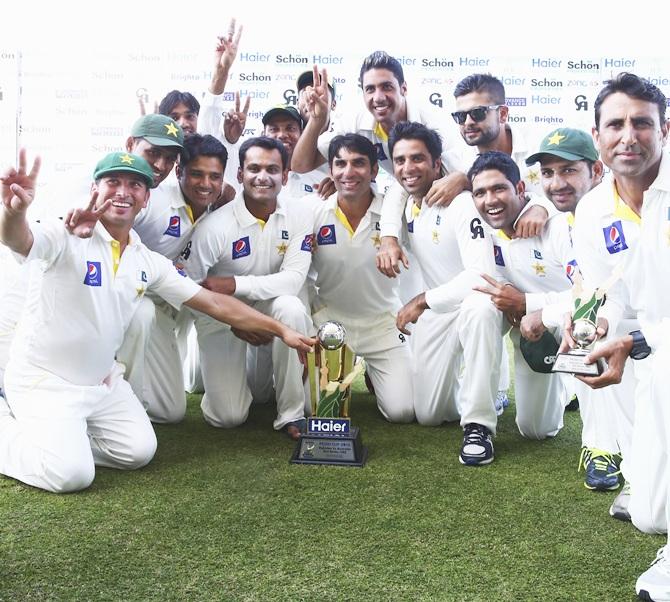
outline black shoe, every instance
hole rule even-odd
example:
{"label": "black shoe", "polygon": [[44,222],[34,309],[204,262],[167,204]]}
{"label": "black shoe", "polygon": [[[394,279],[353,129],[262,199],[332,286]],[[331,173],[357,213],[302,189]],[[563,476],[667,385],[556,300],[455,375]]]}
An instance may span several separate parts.
{"label": "black shoe", "polygon": [[485,426],[475,423],[465,424],[463,442],[459,458],[460,463],[469,466],[474,466],[490,464],[494,458],[494,452],[491,431]]}

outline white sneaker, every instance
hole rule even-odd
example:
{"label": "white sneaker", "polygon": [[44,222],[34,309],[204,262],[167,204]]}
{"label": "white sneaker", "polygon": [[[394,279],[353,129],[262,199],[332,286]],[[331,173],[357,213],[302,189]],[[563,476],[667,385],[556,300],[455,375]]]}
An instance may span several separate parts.
{"label": "white sneaker", "polygon": [[619,494],[617,495],[609,509],[609,514],[616,519],[631,522],[631,517],[628,510],[630,499],[630,485],[626,480]]}
{"label": "white sneaker", "polygon": [[636,593],[640,599],[655,602],[661,602],[670,601],[670,559],[667,554],[670,550],[666,550],[668,546],[664,546],[658,550],[656,559],[652,563],[649,568],[637,579],[636,586]]}

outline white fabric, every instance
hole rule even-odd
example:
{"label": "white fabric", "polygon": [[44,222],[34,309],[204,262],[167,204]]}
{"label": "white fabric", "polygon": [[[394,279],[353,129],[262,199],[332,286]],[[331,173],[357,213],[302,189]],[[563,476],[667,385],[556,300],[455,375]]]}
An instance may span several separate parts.
{"label": "white fabric", "polygon": [[395,316],[401,304],[398,294],[398,280],[385,277],[376,269],[375,258],[379,242],[379,219],[382,202],[382,195],[375,195],[369,208],[352,235],[336,212],[338,206],[336,193],[324,201],[309,199],[314,212],[314,239],[316,246],[312,261],[316,276],[316,294],[313,304],[316,311],[313,316],[316,327],[328,320],[336,320],[343,324],[347,333],[347,345],[358,355],[365,359],[368,373],[373,383],[379,409],[387,420],[394,422],[410,422],[414,417],[409,344],[395,326]]}
{"label": "white fabric", "polygon": [[75,384],[91,386],[100,384],[110,371],[128,325],[144,294],[153,292],[178,308],[201,289],[198,285],[178,274],[170,261],[146,248],[131,230],[129,243],[121,257],[117,272],[113,272],[112,238],[101,224],[97,224],[91,238],[82,239],[69,235],[59,220],[45,224],[36,224],[32,227],[34,242],[27,260],[42,259],[46,265],[39,294],[29,298],[12,345],[12,357],[49,371]]}
{"label": "white fabric", "polygon": [[[611,173],[604,178],[603,182],[584,196],[577,206],[572,237],[577,263],[584,278],[585,286],[591,289],[600,286],[607,280],[614,269],[625,261],[640,241],[640,225],[630,218],[621,205],[617,209],[613,177]],[[629,473],[626,455],[630,449],[633,433],[633,421],[636,410],[634,404],[634,393],[636,386],[635,374],[631,367],[626,367],[620,384],[596,391],[588,387],[577,385],[582,423],[582,446],[599,449],[614,453],[623,455],[622,472],[627,479]],[[617,337],[639,328],[632,311],[627,311],[623,321],[611,320],[609,338]],[[616,223],[621,230],[619,245],[613,243],[610,234]],[[602,309],[612,305],[607,301]]]}
{"label": "white fabric", "polygon": [[[311,322],[304,304],[299,298],[311,262],[312,212],[302,201],[280,201],[264,227],[249,213],[241,193],[235,200],[211,214],[195,232],[187,256],[183,257],[185,270],[197,281],[209,276],[235,276],[236,295],[257,309],[304,333],[310,330]],[[252,396],[247,379],[246,359],[247,343],[236,338],[229,329],[205,316],[198,315],[196,322],[205,395],[201,403],[205,419],[214,426],[233,427],[245,421]],[[272,342],[272,369],[277,395],[278,416],[274,424],[277,430],[287,423],[303,417],[305,395],[302,383],[302,368],[296,352],[277,339]]]}
{"label": "white fabric", "polygon": [[[182,257],[185,270],[195,281],[201,281],[207,276],[234,276],[236,284],[235,296],[253,301],[271,299],[279,295],[297,295],[303,285],[311,260],[311,210],[299,201],[284,202],[280,200],[263,228],[247,208],[241,193],[234,200],[210,215],[195,232],[188,254]],[[234,251],[232,246],[240,242],[240,250]]]}
{"label": "white fabric", "polygon": [[193,231],[209,213],[204,213],[193,223],[187,209],[187,202],[176,179],[170,179],[151,192],[148,204],[136,217],[133,228],[141,238],[143,244],[153,251],[159,253],[172,261],[176,260],[189,241]]}
{"label": "white fabric", "polygon": [[93,482],[95,465],[124,469],[135,469],[144,466],[153,458],[156,448],[156,438],[146,413],[123,377],[123,368],[116,364],[104,383],[93,385],[76,385],[40,368],[28,364],[11,361],[7,371],[7,399],[13,415],[3,414],[0,407],[0,473],[52,492],[68,492],[86,488]]}
{"label": "white fabric", "polygon": [[[216,327],[206,318],[197,318],[196,323],[201,356],[201,367],[205,393],[202,399],[201,406],[205,420],[213,426],[227,428],[235,427],[246,421],[252,398],[246,375],[247,357],[247,343],[237,338],[230,329]],[[276,337],[270,344],[272,351],[272,368],[275,384],[277,404],[277,416],[272,426],[278,430],[288,423],[304,418],[305,392],[302,381],[303,370],[296,351],[288,347]],[[296,296],[280,296],[274,299],[252,303],[254,308],[301,332],[308,332],[311,322],[302,302]]]}
{"label": "white fabric", "polygon": [[[571,286],[568,270],[575,260],[565,214],[556,214],[550,218],[539,236],[526,239],[510,239],[500,231],[490,232],[490,253],[494,258],[495,270],[494,277],[501,281],[508,282],[525,295],[527,313],[542,309],[546,305],[555,302],[560,290],[567,291]],[[565,384],[566,377],[560,374],[546,374],[533,371],[524,359],[519,347],[520,331],[514,327],[509,333],[514,346],[516,420],[520,433],[525,437],[540,439],[555,435],[563,425],[563,412],[571,390]]]}

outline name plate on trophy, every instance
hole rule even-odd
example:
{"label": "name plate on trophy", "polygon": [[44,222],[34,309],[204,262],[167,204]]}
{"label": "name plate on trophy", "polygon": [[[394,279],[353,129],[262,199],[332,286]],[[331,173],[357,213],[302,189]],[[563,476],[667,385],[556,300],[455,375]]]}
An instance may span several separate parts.
{"label": "name plate on trophy", "polygon": [[308,371],[310,383],[312,414],[307,423],[307,433],[301,435],[291,459],[291,463],[306,464],[321,464],[362,467],[367,460],[368,450],[363,446],[359,428],[351,426],[349,412],[352,381],[365,370],[363,363],[354,364],[355,355],[344,343],[346,333],[343,326],[337,322],[326,322],[319,329],[314,354],[308,354]]}

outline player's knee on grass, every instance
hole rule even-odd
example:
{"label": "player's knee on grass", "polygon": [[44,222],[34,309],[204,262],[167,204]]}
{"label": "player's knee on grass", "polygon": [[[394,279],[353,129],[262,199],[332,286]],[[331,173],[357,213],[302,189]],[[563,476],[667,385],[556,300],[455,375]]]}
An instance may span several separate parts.
{"label": "player's knee on grass", "polygon": [[72,457],[70,458],[53,456],[45,459],[46,464],[44,472],[44,488],[49,491],[56,493],[68,493],[82,490],[87,488],[92,484],[95,474],[95,469],[92,456],[89,453],[89,457]]}
{"label": "player's knee on grass", "polygon": [[228,403],[225,395],[212,395],[206,392],[207,400],[203,399],[202,407],[204,420],[212,426],[219,428],[235,428],[245,423],[248,417],[249,408],[234,407],[231,403]]}
{"label": "player's knee on grass", "polygon": [[132,470],[141,468],[149,463],[154,457],[157,447],[157,441],[152,429],[151,436],[147,435],[141,438],[135,439],[125,451],[127,455],[122,460],[124,469]]}
{"label": "player's knee on grass", "polygon": [[548,431],[546,429],[542,429],[531,419],[519,419],[517,416],[516,424],[521,435],[526,438],[536,440],[542,440],[556,435],[558,431],[555,429]]}

